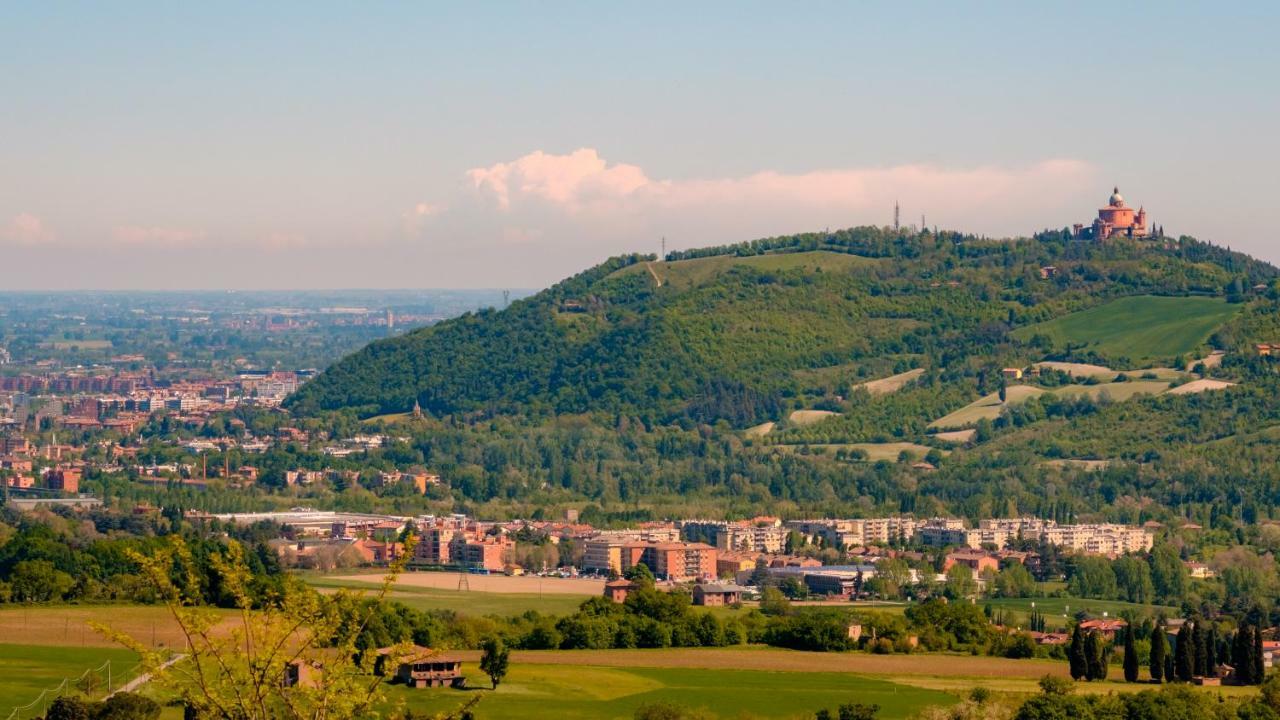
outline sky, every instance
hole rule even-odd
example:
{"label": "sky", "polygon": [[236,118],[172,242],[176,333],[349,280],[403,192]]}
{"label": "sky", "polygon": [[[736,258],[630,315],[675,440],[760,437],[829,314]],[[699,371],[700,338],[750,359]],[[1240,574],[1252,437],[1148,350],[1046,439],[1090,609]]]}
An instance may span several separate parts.
{"label": "sky", "polygon": [[298,3],[0,3],[0,289],[539,288],[619,253],[705,246],[826,228],[891,224],[896,201],[904,221],[1003,238],[1090,221],[1115,186],[1170,234],[1188,234],[1280,263],[1280,178],[1279,3],[991,2]]}

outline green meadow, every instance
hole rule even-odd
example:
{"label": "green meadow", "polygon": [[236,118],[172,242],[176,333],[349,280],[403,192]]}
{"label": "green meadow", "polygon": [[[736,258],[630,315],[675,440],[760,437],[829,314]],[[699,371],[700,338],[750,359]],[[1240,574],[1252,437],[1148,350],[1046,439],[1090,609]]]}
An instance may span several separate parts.
{"label": "green meadow", "polygon": [[[130,650],[113,648],[46,646],[0,644],[0,717],[8,717],[14,708],[27,705],[36,699],[42,691],[56,689],[66,678],[73,682],[89,671],[97,671],[110,660],[113,684],[117,685],[132,676],[125,676],[138,662],[137,655]],[[98,696],[107,681],[107,673],[104,668],[101,673],[91,672],[94,695]],[[20,712],[17,717],[28,718],[38,715],[38,708],[32,708],[30,712]],[[82,688],[89,689],[89,683],[85,680]]]}
{"label": "green meadow", "polygon": [[388,698],[415,711],[440,712],[454,708],[474,697],[481,699],[474,713],[485,720],[630,720],[639,706],[656,702],[670,702],[705,710],[717,717],[788,718],[811,717],[818,709],[851,702],[872,703],[881,706],[879,717],[888,720],[910,717],[928,705],[950,705],[958,699],[951,694],[843,673],[785,672],[721,669],[594,667],[573,665],[512,665],[510,673],[495,692],[488,690],[489,680],[467,663],[469,690],[438,689],[415,690],[393,685]]}
{"label": "green meadow", "polygon": [[1134,361],[1170,357],[1193,351],[1206,342],[1215,329],[1239,311],[1240,305],[1229,304],[1221,298],[1190,297],[1136,296],[1117,299],[1099,306],[1015,330],[1012,334],[1019,339],[1028,340],[1037,335],[1046,335],[1059,347],[1069,344],[1083,344],[1109,358],[1128,358]]}

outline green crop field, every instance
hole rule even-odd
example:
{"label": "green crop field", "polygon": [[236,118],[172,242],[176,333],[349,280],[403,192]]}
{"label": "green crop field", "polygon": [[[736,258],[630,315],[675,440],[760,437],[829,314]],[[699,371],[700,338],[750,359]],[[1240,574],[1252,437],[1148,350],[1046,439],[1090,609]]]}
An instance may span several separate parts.
{"label": "green crop field", "polygon": [[[15,707],[25,706],[37,699],[43,690],[53,690],[66,679],[74,681],[89,671],[99,670],[110,660],[113,684],[117,685],[124,679],[130,679],[132,675],[125,676],[138,662],[137,654],[125,649],[111,648],[17,645],[0,644],[0,717],[7,717]],[[101,673],[91,673],[95,697],[107,680],[107,674],[104,668]],[[29,718],[38,714],[38,707],[28,712],[20,712],[18,717]]]}
{"label": "green crop field", "polygon": [[486,720],[520,719],[589,720],[629,720],[640,705],[663,701],[706,710],[720,718],[750,717],[769,718],[811,717],[816,710],[850,702],[874,703],[881,706],[880,719],[907,718],[929,705],[949,705],[957,701],[953,695],[849,674],[822,672],[774,672],[749,670],[597,667],[572,665],[512,665],[510,673],[496,691],[488,691],[488,678],[467,664],[468,684],[483,690],[414,690],[392,685],[390,701],[403,701],[409,709],[436,712],[454,708],[472,697],[481,697],[475,715]]}
{"label": "green crop field", "polygon": [[[453,590],[448,589],[397,585],[388,598],[418,610],[452,610],[463,614],[513,616],[533,609],[544,614],[567,615],[576,611],[587,596],[559,593],[503,593]],[[371,592],[377,590],[376,578],[368,582],[328,579],[321,576],[305,577],[309,584],[321,590],[344,588]]]}
{"label": "green crop field", "polygon": [[1236,313],[1242,306],[1230,304],[1219,298],[1138,296],[1118,299],[1100,306],[1015,330],[1012,335],[1026,341],[1037,335],[1047,335],[1056,345],[1083,344],[1110,358],[1129,358],[1133,360],[1170,357],[1193,351],[1205,342],[1215,329]]}

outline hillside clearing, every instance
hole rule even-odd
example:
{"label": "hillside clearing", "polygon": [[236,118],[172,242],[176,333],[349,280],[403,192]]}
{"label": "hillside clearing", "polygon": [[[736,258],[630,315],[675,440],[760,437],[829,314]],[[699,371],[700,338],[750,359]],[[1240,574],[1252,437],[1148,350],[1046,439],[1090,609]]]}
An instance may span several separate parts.
{"label": "hillside clearing", "polygon": [[836,412],[823,410],[797,410],[790,414],[788,419],[791,424],[798,426],[804,426],[813,424],[821,421],[829,417],[840,415]]}
{"label": "hillside clearing", "polygon": [[1170,387],[1169,381],[1157,380],[1130,380],[1124,382],[1102,383],[1091,385],[1068,385],[1050,389],[1027,385],[1015,385],[1007,387],[1007,401],[1003,404],[999,399],[999,393],[992,393],[931,423],[928,427],[932,429],[957,429],[969,427],[984,419],[993,421],[999,417],[1005,405],[1017,405],[1032,397],[1050,394],[1061,396],[1088,396],[1096,400],[1106,397],[1117,402],[1129,400],[1140,395],[1158,395]]}
{"label": "hillside clearing", "polygon": [[1038,335],[1047,336],[1056,346],[1083,345],[1107,357],[1126,358],[1134,360],[1177,356],[1194,350],[1205,343],[1214,330],[1238,312],[1242,306],[1228,303],[1222,298],[1196,297],[1137,296],[1117,299],[1093,308],[1017,329],[1011,335],[1026,342]]}
{"label": "hillside clearing", "polygon": [[909,371],[877,380],[857,384],[853,386],[852,390],[864,389],[873,396],[885,395],[895,392],[925,373],[925,369],[914,369]]}
{"label": "hillside clearing", "polygon": [[1173,395],[1180,395],[1195,394],[1210,391],[1222,390],[1235,386],[1235,383],[1225,381],[1210,379],[1199,379],[1167,390],[1166,394]]}
{"label": "hillside clearing", "polygon": [[1201,364],[1206,368],[1215,368],[1221,366],[1226,352],[1219,350],[1214,350],[1204,357],[1198,360],[1193,360],[1187,363],[1186,372],[1192,372],[1196,365]]}
{"label": "hillside clearing", "polygon": [[[891,443],[837,443],[794,445],[775,445],[767,447],[787,452],[795,452],[804,446],[813,451],[823,451],[832,454],[840,450],[850,451],[859,450],[866,453],[868,461],[875,462],[883,460],[897,461],[903,451],[911,453],[917,458],[922,458],[934,448],[910,442],[893,442]],[[945,454],[950,451],[940,451]]]}
{"label": "hillside clearing", "polygon": [[776,423],[769,421],[746,429],[743,434],[749,437],[754,437],[756,438],[763,437],[772,431],[775,427]]}
{"label": "hillside clearing", "polygon": [[676,261],[655,261],[634,264],[613,273],[610,277],[623,276],[638,272],[646,273],[659,287],[668,286],[678,290],[696,287],[735,267],[747,267],[762,271],[802,270],[812,272],[839,272],[875,263],[874,259],[850,254],[825,251],[779,253],[740,257],[735,255],[720,255]]}
{"label": "hillside clearing", "polygon": [[959,443],[966,443],[972,441],[976,434],[976,429],[964,429],[966,430],[949,431],[936,433],[932,435],[933,438],[944,442]]}

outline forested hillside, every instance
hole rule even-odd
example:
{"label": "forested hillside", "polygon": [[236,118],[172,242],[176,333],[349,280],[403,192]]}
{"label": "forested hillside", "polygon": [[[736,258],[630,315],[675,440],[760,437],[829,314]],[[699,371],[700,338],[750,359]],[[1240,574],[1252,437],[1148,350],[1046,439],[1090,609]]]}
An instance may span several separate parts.
{"label": "forested hillside", "polygon": [[[1084,512],[1132,519],[1174,509],[1189,517],[1228,496],[1229,513],[1268,513],[1280,484],[1267,433],[1280,426],[1280,386],[1272,359],[1256,356],[1254,342],[1280,342],[1276,267],[1196,240],[1078,242],[1055,230],[1017,241],[859,227],[827,234],[807,234],[652,257],[618,257],[499,311],[480,312],[374,344],[334,365],[289,400],[288,407],[306,423],[338,434],[384,426],[411,437],[408,457],[440,469],[461,501],[533,509],[589,499],[611,513],[659,513],[676,503],[720,514],[751,513],[761,507],[832,512],[1031,512],[1063,518]],[[1226,481],[1227,475],[1247,474],[1249,482]],[[408,416],[416,401],[424,417]]]}

